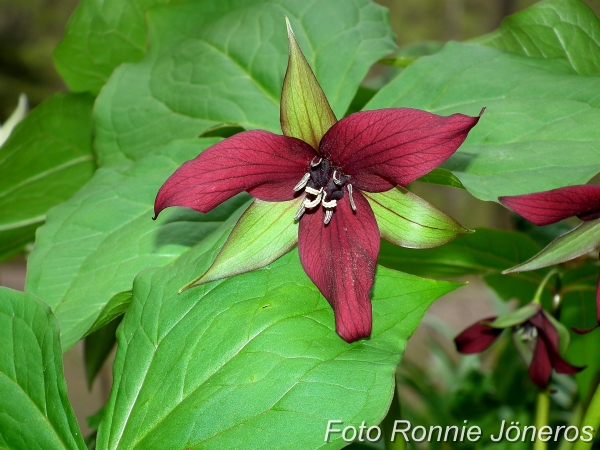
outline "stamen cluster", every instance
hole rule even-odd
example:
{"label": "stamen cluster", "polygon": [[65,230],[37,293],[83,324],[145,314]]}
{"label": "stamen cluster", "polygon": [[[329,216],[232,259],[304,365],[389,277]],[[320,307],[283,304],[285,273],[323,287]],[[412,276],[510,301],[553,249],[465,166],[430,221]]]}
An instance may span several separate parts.
{"label": "stamen cluster", "polygon": [[311,209],[317,207],[320,203],[325,209],[325,215],[324,224],[327,225],[332,218],[334,209],[337,205],[337,201],[342,199],[344,195],[344,185],[348,189],[350,203],[353,211],[357,211],[352,194],[352,185],[348,182],[350,177],[344,174],[338,169],[333,167],[330,161],[326,158],[315,156],[310,164],[309,170],[302,178],[293,189],[296,193],[303,189],[307,195],[293,220],[299,220],[307,209]]}

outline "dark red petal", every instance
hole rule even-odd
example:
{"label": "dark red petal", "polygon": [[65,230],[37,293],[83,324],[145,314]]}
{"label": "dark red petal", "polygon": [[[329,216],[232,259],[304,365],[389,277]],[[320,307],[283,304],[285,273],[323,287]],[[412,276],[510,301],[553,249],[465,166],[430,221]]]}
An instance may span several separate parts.
{"label": "dark red petal", "polygon": [[478,121],[480,117],[472,117],[460,114],[445,117],[410,108],[394,108],[355,113],[337,122],[323,137],[320,147],[321,153],[342,169],[345,174],[352,176],[351,183],[360,189],[370,192],[382,192],[390,189],[398,184],[404,186],[434,169],[450,157],[465,140],[469,131]]}
{"label": "dark red petal", "polygon": [[[545,314],[542,309],[539,313],[529,319],[530,323],[534,325],[538,331],[538,336],[534,358],[532,362],[532,367],[536,360],[536,356],[541,342],[544,351],[550,363],[550,366],[560,373],[573,374],[577,373],[584,368],[573,366],[566,362],[559,354],[559,334]],[[545,365],[545,358],[541,360]],[[545,366],[542,365],[542,369],[545,370]],[[530,375],[532,370],[530,366]]]}
{"label": "dark red petal", "polygon": [[538,337],[535,348],[533,358],[530,365],[529,371],[529,375],[533,382],[541,388],[543,388],[547,385],[550,378],[552,367],[546,340]]}
{"label": "dark red petal", "polygon": [[202,212],[207,212],[226,200],[243,191],[247,191],[257,198],[267,201],[290,201],[294,196],[293,188],[307,170],[310,161],[315,155],[315,151],[307,144],[299,139],[283,136],[260,130],[241,132],[210,147],[194,159],[185,163],[174,172],[159,190],[155,203],[155,214],[170,206],[182,206]]}
{"label": "dark red petal", "polygon": [[354,200],[358,211],[352,212],[347,194],[338,203],[330,223],[324,226],[324,210],[320,207],[315,211],[307,211],[300,220],[298,244],[301,262],[305,271],[334,309],[337,333],[348,343],[371,335],[372,315],[369,291],[372,287],[380,243],[380,234],[374,215],[367,201],[360,192],[354,190]]}
{"label": "dark red petal", "polygon": [[583,220],[591,220],[598,217],[600,210],[600,186],[592,185],[580,185],[561,188],[543,192],[514,196],[500,197],[499,201],[513,211],[530,221],[539,226],[551,224],[572,216],[578,216]]}
{"label": "dark red petal", "polygon": [[457,350],[461,353],[468,354],[479,353],[487,349],[504,330],[499,328],[495,328],[484,325],[480,322],[493,322],[497,317],[490,317],[483,320],[472,325],[459,334],[454,340]]}

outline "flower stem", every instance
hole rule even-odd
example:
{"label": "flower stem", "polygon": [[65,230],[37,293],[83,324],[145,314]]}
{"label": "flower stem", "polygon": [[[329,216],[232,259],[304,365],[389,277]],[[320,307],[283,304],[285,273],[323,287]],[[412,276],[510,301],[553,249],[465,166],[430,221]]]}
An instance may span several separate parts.
{"label": "flower stem", "polygon": [[[547,389],[538,393],[537,400],[535,418],[535,426],[538,431],[543,427],[548,425],[549,419],[550,397]],[[533,450],[547,450],[547,443],[540,440],[541,439],[536,439],[535,444],[534,442]]]}
{"label": "flower stem", "polygon": [[535,294],[532,302],[537,304],[541,304],[541,300],[544,289],[546,285],[552,276],[558,273],[558,269],[554,268],[547,273],[541,282]]}
{"label": "flower stem", "polygon": [[395,385],[394,389],[394,393],[390,407],[387,414],[381,424],[383,431],[383,435],[384,445],[386,450],[406,450],[406,443],[401,433],[395,437],[395,439],[392,443],[392,435],[394,428],[394,424],[395,420],[399,420],[401,416],[401,410],[398,395],[397,388]]}
{"label": "flower stem", "polygon": [[[580,430],[583,430],[587,426],[592,428],[591,432],[595,437],[600,427],[600,384],[596,389],[596,390],[586,411],[581,424]],[[585,442],[579,438],[572,450],[588,450],[592,448],[594,439],[589,442]]]}

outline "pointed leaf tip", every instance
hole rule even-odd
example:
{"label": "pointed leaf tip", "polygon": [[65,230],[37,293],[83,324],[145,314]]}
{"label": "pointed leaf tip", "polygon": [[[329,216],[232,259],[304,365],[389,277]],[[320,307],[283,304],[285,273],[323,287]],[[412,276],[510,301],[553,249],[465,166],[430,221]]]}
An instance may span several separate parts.
{"label": "pointed leaf tip", "polygon": [[289,59],[282,89],[280,112],[280,119],[282,131],[284,135],[298,138],[310,144],[314,149],[318,151],[320,141],[324,134],[335,124],[337,120],[322,89],[319,84],[297,41],[289,20],[285,17],[288,36],[289,52]]}

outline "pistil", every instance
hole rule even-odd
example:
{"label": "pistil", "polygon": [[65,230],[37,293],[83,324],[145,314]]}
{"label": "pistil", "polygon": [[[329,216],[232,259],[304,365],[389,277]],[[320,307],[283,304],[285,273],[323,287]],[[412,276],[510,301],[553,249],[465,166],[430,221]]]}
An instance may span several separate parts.
{"label": "pistil", "polygon": [[[325,213],[324,224],[327,225],[331,220],[338,200],[342,199],[344,195],[344,188],[346,185],[352,210],[356,212],[356,206],[354,202],[352,185],[348,183],[350,177],[345,175],[338,168],[332,168],[332,164],[328,159],[320,157],[314,157],[310,163],[309,170],[296,185],[293,189],[296,193],[303,189],[307,195],[293,220],[299,220],[307,209],[311,209],[316,207],[321,204],[325,209]],[[312,200],[309,196],[313,196]]]}

